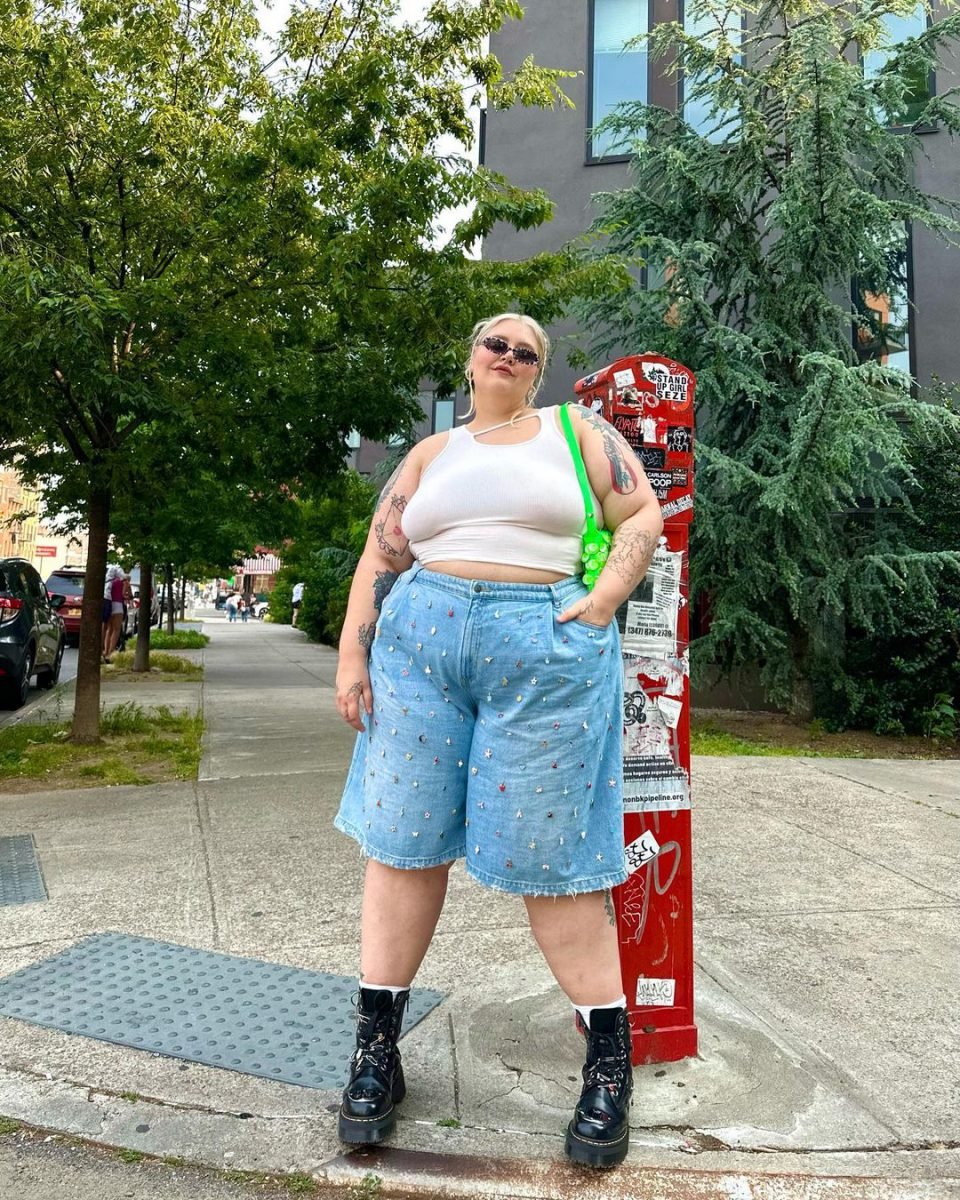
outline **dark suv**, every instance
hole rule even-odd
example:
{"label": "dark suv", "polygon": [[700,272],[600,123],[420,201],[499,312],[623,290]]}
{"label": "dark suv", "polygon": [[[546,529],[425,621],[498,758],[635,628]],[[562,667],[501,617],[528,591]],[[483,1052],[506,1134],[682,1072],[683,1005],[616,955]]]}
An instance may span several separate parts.
{"label": "dark suv", "polygon": [[59,678],[66,638],[64,624],[57,610],[65,603],[60,596],[51,597],[35,568],[24,559],[0,559],[0,707],[15,709],[26,703],[31,675],[36,673],[38,686],[52,688]]}

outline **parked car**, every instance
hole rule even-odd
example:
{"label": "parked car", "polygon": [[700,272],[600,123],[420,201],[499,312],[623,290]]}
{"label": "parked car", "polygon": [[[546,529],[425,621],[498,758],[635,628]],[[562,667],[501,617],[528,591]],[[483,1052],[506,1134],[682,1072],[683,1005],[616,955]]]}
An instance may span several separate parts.
{"label": "parked car", "polygon": [[252,602],[251,611],[254,617],[262,621],[269,612],[269,601],[257,599]]}
{"label": "parked car", "polygon": [[[139,623],[139,612],[141,604],[140,589],[140,568],[136,565],[130,572],[130,583],[134,598],[134,605],[135,611],[128,621],[130,636],[136,635]],[[160,606],[156,589],[154,585],[151,590],[150,617],[150,627],[160,624]]]}
{"label": "parked car", "polygon": [[85,575],[85,567],[61,567],[51,574],[45,583],[48,594],[64,596],[59,611],[64,623],[68,644],[79,646],[81,614]]}
{"label": "parked car", "polygon": [[38,686],[46,688],[54,687],[59,677],[66,640],[64,623],[57,610],[65,604],[62,595],[50,596],[40,576],[30,563],[22,559],[0,559],[0,706],[9,709],[19,708],[26,702],[31,675],[36,674]]}

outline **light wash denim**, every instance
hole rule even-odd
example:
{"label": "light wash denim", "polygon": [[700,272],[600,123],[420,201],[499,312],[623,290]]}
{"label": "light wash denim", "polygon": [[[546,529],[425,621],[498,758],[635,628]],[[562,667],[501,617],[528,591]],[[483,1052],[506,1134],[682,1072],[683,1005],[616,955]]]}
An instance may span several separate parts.
{"label": "light wash denim", "polygon": [[555,617],[587,591],[575,576],[551,585],[464,580],[415,566],[400,576],[383,603],[370,658],[374,713],[358,738],[335,827],[356,839],[365,855],[397,868],[427,868],[464,856],[468,873],[491,888],[526,895],[574,894],[606,889],[625,880],[622,786],[622,662],[616,621],[604,629],[577,621],[558,624]]}

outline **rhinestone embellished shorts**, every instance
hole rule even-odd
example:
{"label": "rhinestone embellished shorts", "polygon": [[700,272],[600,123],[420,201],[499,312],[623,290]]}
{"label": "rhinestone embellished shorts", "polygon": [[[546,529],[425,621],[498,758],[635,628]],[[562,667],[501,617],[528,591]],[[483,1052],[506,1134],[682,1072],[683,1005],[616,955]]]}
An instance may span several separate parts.
{"label": "rhinestone embellished shorts", "polygon": [[422,869],[465,857],[467,872],[489,887],[525,895],[573,894],[609,888],[625,880],[622,792],[622,665],[616,621],[605,629],[574,621],[558,624],[555,617],[587,592],[579,578],[571,577],[551,585],[464,580],[415,566],[400,576],[384,602],[370,658],[374,713],[357,742],[335,827],[356,839],[367,856],[395,868]]}

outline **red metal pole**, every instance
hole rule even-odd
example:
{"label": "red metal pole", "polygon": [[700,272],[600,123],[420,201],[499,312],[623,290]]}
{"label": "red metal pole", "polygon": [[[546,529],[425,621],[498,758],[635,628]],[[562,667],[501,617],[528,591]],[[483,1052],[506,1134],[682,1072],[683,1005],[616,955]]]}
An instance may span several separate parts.
{"label": "red metal pole", "polygon": [[624,685],[624,835],[631,875],[614,893],[620,939],[621,964],[630,1017],[634,1064],[672,1061],[697,1054],[697,1033],[693,1011],[693,940],[690,799],[688,549],[693,507],[693,407],[695,379],[690,369],[658,355],[643,354],[620,359],[574,385],[578,401],[604,416],[635,450],[660,501],[665,523],[664,534],[647,576],[618,613],[623,643]]}

